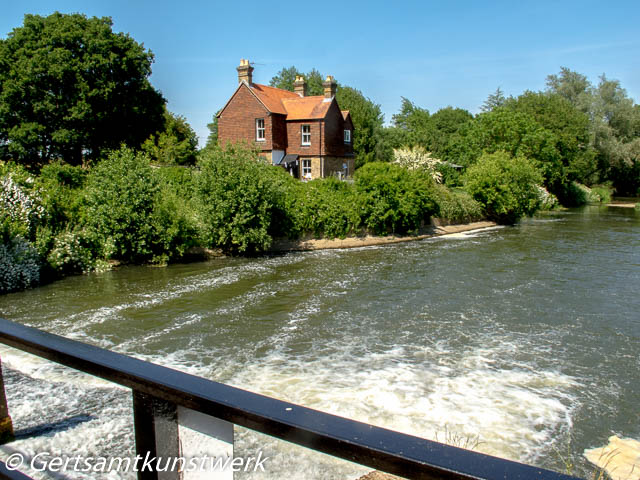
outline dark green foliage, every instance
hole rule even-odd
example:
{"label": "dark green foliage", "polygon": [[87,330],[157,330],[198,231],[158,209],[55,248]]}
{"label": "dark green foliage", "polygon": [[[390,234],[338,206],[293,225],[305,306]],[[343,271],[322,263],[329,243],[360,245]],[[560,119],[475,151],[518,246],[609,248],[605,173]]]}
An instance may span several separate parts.
{"label": "dark green foliage", "polygon": [[355,182],[363,225],[377,235],[395,233],[400,234],[417,231],[437,210],[433,197],[433,180],[429,174],[420,170],[410,171],[394,164],[375,162],[364,166],[356,173]]}
{"label": "dark green foliage", "polygon": [[596,172],[589,183],[611,181],[618,195],[636,195],[640,190],[640,107],[630,98],[617,80],[611,80],[602,75],[597,86],[592,85],[585,76],[563,67],[560,74],[547,77],[548,91],[562,96],[576,108],[586,114],[589,119],[589,147],[595,151]]}
{"label": "dark green foliage", "polygon": [[570,181],[577,181],[581,183],[591,183],[596,179],[597,167],[593,150],[589,146],[589,117],[574,106],[569,101],[557,94],[536,93],[527,91],[516,99],[510,99],[506,104],[507,108],[530,115],[537,123],[554,136],[555,148],[559,154],[562,162],[563,176]]}
{"label": "dark green foliage", "polygon": [[[399,113],[393,116],[393,126],[388,133],[394,139],[392,148],[398,148],[402,146],[420,146],[432,153],[435,158],[444,159],[449,159],[451,139],[462,127],[473,120],[473,116],[466,110],[450,107],[443,108],[431,116],[426,109],[418,107],[403,96],[401,109]],[[457,156],[453,162],[457,162]]]}
{"label": "dark green foliage", "polygon": [[324,77],[315,68],[306,74],[299,71],[294,65],[290,67],[281,69],[270,81],[269,85],[278,88],[293,91],[296,76],[302,76],[305,78],[307,89],[307,94],[310,96],[316,96],[323,95],[324,91],[323,83]]}
{"label": "dark green foliage", "polygon": [[193,243],[193,232],[187,215],[184,210],[184,199],[173,190],[163,186],[157,174],[150,165],[147,157],[124,147],[120,150],[113,152],[91,171],[87,183],[84,216],[85,227],[89,238],[93,241],[97,258],[114,259],[137,263],[151,261],[163,263],[172,258],[179,258],[186,248]]}
{"label": "dark green foliage", "polygon": [[254,253],[266,250],[271,244],[272,238],[269,233],[273,209],[274,187],[268,171],[274,167],[262,162],[256,153],[240,146],[229,146],[225,148],[215,147],[203,152],[198,162],[199,171],[195,184],[199,218],[204,244],[209,247],[216,247],[231,253]]}
{"label": "dark green foliage", "polygon": [[163,165],[191,165],[195,164],[197,151],[198,139],[194,131],[184,117],[177,115],[165,110],[164,119],[164,125],[163,129],[157,132],[145,141],[142,148],[149,156],[153,163]]}
{"label": "dark green foliage", "polygon": [[506,152],[498,152],[491,154],[484,154],[477,162],[467,169],[463,179],[465,188],[482,206],[487,216],[499,223],[506,224],[513,224],[520,218],[527,215],[531,215],[538,209],[540,202],[540,197],[537,187],[542,181],[542,177],[531,161],[523,157],[513,157]]}
{"label": "dark green foliage", "polygon": [[366,97],[357,89],[346,86],[339,86],[336,95],[336,99],[341,110],[349,110],[354,127],[353,140],[353,147],[356,158],[356,168],[373,161],[387,161],[391,159],[389,150],[383,145],[382,130],[384,119],[380,106]]}
{"label": "dark green foliage", "polygon": [[207,128],[209,129],[209,133],[205,147],[206,148],[215,146],[218,142],[218,111],[213,117],[211,123],[207,124]]}
{"label": "dark green foliage", "polygon": [[312,233],[318,237],[333,238],[337,237],[343,238],[350,234],[357,233],[361,228],[360,212],[357,206],[355,190],[351,184],[332,178],[311,181],[305,184],[301,183],[295,189],[295,198],[293,216],[296,222],[296,231],[300,233]]}
{"label": "dark green foliage", "polygon": [[480,108],[482,112],[489,112],[497,108],[503,107],[507,100],[499,86],[494,93],[490,94],[483,104]]}
{"label": "dark green foliage", "polygon": [[153,248],[155,233],[149,220],[153,216],[154,206],[160,191],[160,186],[146,157],[123,147],[122,149],[111,153],[108,158],[96,166],[89,175],[86,194],[86,227],[95,239],[100,249],[98,255],[102,258],[110,258],[138,263],[150,260],[154,256]]}
{"label": "dark green foliage", "polygon": [[6,39],[0,41],[0,153],[4,158],[11,157],[25,165],[40,166],[57,157],[77,166],[86,158],[97,159],[105,149],[117,148],[122,142],[137,147],[162,125],[163,98],[149,83],[148,78],[151,73],[152,54],[126,34],[112,32],[111,18],[89,18],[79,14],[66,15],[57,12],[47,17],[25,15],[23,26],[12,30]]}
{"label": "dark green foliage", "polygon": [[442,185],[435,185],[434,192],[434,199],[438,206],[438,210],[437,217],[452,223],[466,223],[481,220],[483,216],[482,206],[472,198],[470,194],[461,190],[449,189]]}

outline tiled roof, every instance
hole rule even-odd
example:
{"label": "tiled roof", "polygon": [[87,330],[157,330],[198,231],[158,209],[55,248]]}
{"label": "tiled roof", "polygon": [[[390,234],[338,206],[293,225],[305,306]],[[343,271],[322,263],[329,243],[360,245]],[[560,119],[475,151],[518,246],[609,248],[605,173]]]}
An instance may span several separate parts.
{"label": "tiled roof", "polygon": [[328,99],[322,96],[300,97],[295,98],[284,98],[282,102],[287,112],[287,120],[321,119],[325,117],[332,102]]}
{"label": "tiled roof", "polygon": [[287,115],[287,111],[284,106],[282,100],[292,98],[297,99],[301,98],[296,93],[289,91],[273,87],[253,83],[250,88],[254,93],[270,112]]}

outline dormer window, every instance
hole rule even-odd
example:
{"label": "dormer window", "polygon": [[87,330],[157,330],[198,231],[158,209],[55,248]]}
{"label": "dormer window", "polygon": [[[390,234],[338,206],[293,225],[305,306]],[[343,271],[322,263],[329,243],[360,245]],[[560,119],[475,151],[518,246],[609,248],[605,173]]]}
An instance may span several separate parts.
{"label": "dormer window", "polygon": [[344,143],[346,144],[350,144],[351,142],[351,131],[346,129],[344,131]]}
{"label": "dormer window", "polygon": [[260,119],[256,119],[256,141],[265,141],[265,122],[263,118],[258,118]]}
{"label": "dormer window", "polygon": [[304,145],[311,145],[311,132],[310,125],[302,125],[301,128],[302,140],[301,144]]}

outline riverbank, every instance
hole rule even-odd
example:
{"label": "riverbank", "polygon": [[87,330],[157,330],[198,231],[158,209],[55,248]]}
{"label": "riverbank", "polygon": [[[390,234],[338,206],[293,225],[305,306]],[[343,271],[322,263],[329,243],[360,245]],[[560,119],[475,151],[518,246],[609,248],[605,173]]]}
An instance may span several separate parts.
{"label": "riverbank", "polygon": [[275,240],[269,250],[271,252],[283,253],[289,251],[306,251],[326,249],[333,249],[352,248],[392,244],[420,240],[433,237],[459,233],[486,228],[495,227],[497,223],[489,221],[483,221],[460,224],[447,224],[436,218],[431,225],[420,230],[416,235],[398,236],[394,235],[384,236],[377,236],[369,235],[353,237],[347,237],[343,239],[318,239],[310,237],[297,240],[279,239]]}

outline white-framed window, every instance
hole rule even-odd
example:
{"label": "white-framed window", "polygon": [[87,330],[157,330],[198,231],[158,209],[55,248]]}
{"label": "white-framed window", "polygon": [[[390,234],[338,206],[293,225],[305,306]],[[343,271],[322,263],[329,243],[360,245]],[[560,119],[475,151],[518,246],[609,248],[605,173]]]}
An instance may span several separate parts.
{"label": "white-framed window", "polygon": [[311,130],[310,125],[302,125],[301,128],[302,141],[302,145],[311,145]]}
{"label": "white-framed window", "polygon": [[302,178],[305,178],[310,179],[311,177],[311,159],[303,159],[302,162]]}
{"label": "white-framed window", "polygon": [[257,119],[256,120],[256,140],[259,141],[265,141],[265,122],[263,118],[259,118]]}
{"label": "white-framed window", "polygon": [[347,144],[351,143],[351,131],[347,129],[345,129],[344,132],[344,143]]}

